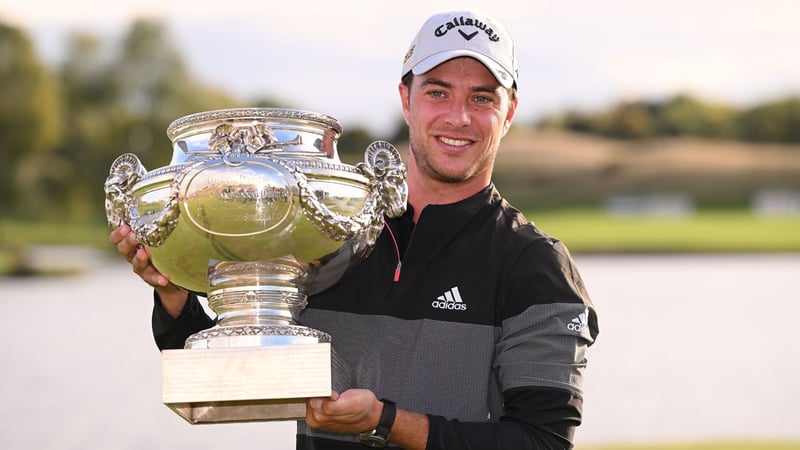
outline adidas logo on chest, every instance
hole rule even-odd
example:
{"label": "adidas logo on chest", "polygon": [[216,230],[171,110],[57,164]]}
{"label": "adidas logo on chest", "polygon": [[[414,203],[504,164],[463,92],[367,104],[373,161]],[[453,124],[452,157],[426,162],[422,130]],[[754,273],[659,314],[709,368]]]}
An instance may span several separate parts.
{"label": "adidas logo on chest", "polygon": [[467,306],[462,299],[458,287],[456,286],[446,291],[443,295],[438,296],[437,299],[432,302],[431,307],[438,309],[467,311]]}

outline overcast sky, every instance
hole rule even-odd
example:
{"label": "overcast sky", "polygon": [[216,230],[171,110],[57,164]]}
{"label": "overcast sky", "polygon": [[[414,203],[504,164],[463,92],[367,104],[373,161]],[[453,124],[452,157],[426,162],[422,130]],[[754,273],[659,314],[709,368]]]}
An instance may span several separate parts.
{"label": "overcast sky", "polygon": [[0,0],[0,20],[24,28],[35,40],[41,56],[48,61],[58,61],[66,31],[79,29],[117,40],[135,17],[163,18],[191,70],[209,84],[223,88],[244,99],[265,96],[284,99],[294,107],[329,114],[341,120],[345,128],[362,125],[378,133],[389,132],[401,117],[397,93],[401,60],[415,32],[429,15],[442,11],[474,7],[503,21],[515,41],[519,60],[521,102],[516,121],[531,122],[545,114],[569,108],[598,108],[623,99],[657,99],[683,92],[737,106],[751,104],[786,95],[800,95],[800,0],[593,0],[488,0],[474,1],[403,0],[394,2],[375,0],[193,0],[68,0]]}

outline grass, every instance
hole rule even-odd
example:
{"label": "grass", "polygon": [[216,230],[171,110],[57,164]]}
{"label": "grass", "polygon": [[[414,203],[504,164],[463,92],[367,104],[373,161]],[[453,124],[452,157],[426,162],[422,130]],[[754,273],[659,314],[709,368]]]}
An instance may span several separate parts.
{"label": "grass", "polygon": [[[755,215],[746,210],[716,211],[702,211],[683,217],[660,218],[644,216],[612,216],[600,210],[586,208],[561,211],[529,211],[525,214],[547,233],[564,241],[573,253],[715,253],[800,252],[800,219],[799,215],[766,218]],[[0,220],[0,274],[7,274],[18,270],[26,247],[33,245],[77,245],[112,250],[107,240],[110,229],[103,224],[58,223]]]}
{"label": "grass", "polygon": [[[535,222],[539,228],[565,242],[573,252],[651,253],[674,252],[800,252],[800,215],[765,218],[745,210],[705,211],[682,217],[614,216],[597,209],[582,209],[558,211],[527,211],[526,216]],[[105,249],[110,249],[107,239],[110,229],[105,224],[58,223],[0,220],[0,248],[23,247],[30,245],[79,245]]]}
{"label": "grass", "polygon": [[659,444],[630,444],[612,445],[576,447],[576,450],[800,450],[800,442],[780,442],[758,441],[744,441],[740,442],[711,442],[689,443]]}
{"label": "grass", "polygon": [[110,246],[107,239],[111,229],[106,224],[92,224],[73,222],[65,222],[23,221],[0,219],[0,246],[55,245],[81,245],[99,248]]}
{"label": "grass", "polygon": [[613,216],[598,210],[583,209],[557,212],[527,212],[527,217],[533,220],[539,228],[563,241],[575,253],[731,253],[770,252],[800,252],[800,215],[766,218],[753,214],[746,210],[724,211],[703,211],[687,216],[662,218],[643,216]]}
{"label": "grass", "polygon": [[43,273],[39,268],[28,266],[26,249],[31,246],[38,245],[70,245],[92,247],[112,251],[113,247],[108,242],[108,235],[111,231],[109,227],[103,224],[63,223],[28,221],[21,221],[0,219],[0,275],[8,274],[29,275],[47,274],[48,272]]}

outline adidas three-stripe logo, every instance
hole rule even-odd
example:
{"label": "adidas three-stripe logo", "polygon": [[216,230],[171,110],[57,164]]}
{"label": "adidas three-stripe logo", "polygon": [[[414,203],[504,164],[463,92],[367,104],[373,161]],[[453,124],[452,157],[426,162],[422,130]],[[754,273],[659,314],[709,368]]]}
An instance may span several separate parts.
{"label": "adidas three-stripe logo", "polygon": [[588,306],[584,311],[578,315],[578,317],[572,319],[570,323],[567,324],[567,328],[572,331],[575,331],[579,333],[583,331],[583,330],[588,324]]}
{"label": "adidas three-stripe logo", "polygon": [[462,300],[458,287],[457,286],[451,288],[442,295],[437,297],[437,299],[433,301],[431,305],[433,308],[450,310],[459,310],[463,311],[467,309],[467,305]]}

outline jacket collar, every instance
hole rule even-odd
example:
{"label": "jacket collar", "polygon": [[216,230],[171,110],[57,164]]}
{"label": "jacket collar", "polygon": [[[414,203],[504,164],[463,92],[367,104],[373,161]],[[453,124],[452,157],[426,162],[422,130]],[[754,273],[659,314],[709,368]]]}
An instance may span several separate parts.
{"label": "jacket collar", "polygon": [[[481,209],[500,200],[500,196],[493,183],[490,183],[487,187],[472,196],[454,203],[444,204],[435,204],[427,205],[421,213],[419,221],[421,222],[433,219],[444,220],[454,225],[468,221],[471,218]],[[413,215],[413,210],[409,204],[409,210]]]}
{"label": "jacket collar", "polygon": [[[484,209],[500,202],[501,198],[494,185],[490,184],[481,191],[470,197],[454,203],[434,205],[429,205],[424,208],[417,224],[413,225],[413,231],[404,245],[405,249],[404,253],[406,257],[428,259],[434,256],[445,246]],[[409,225],[413,216],[413,210],[410,205],[401,220]]]}

